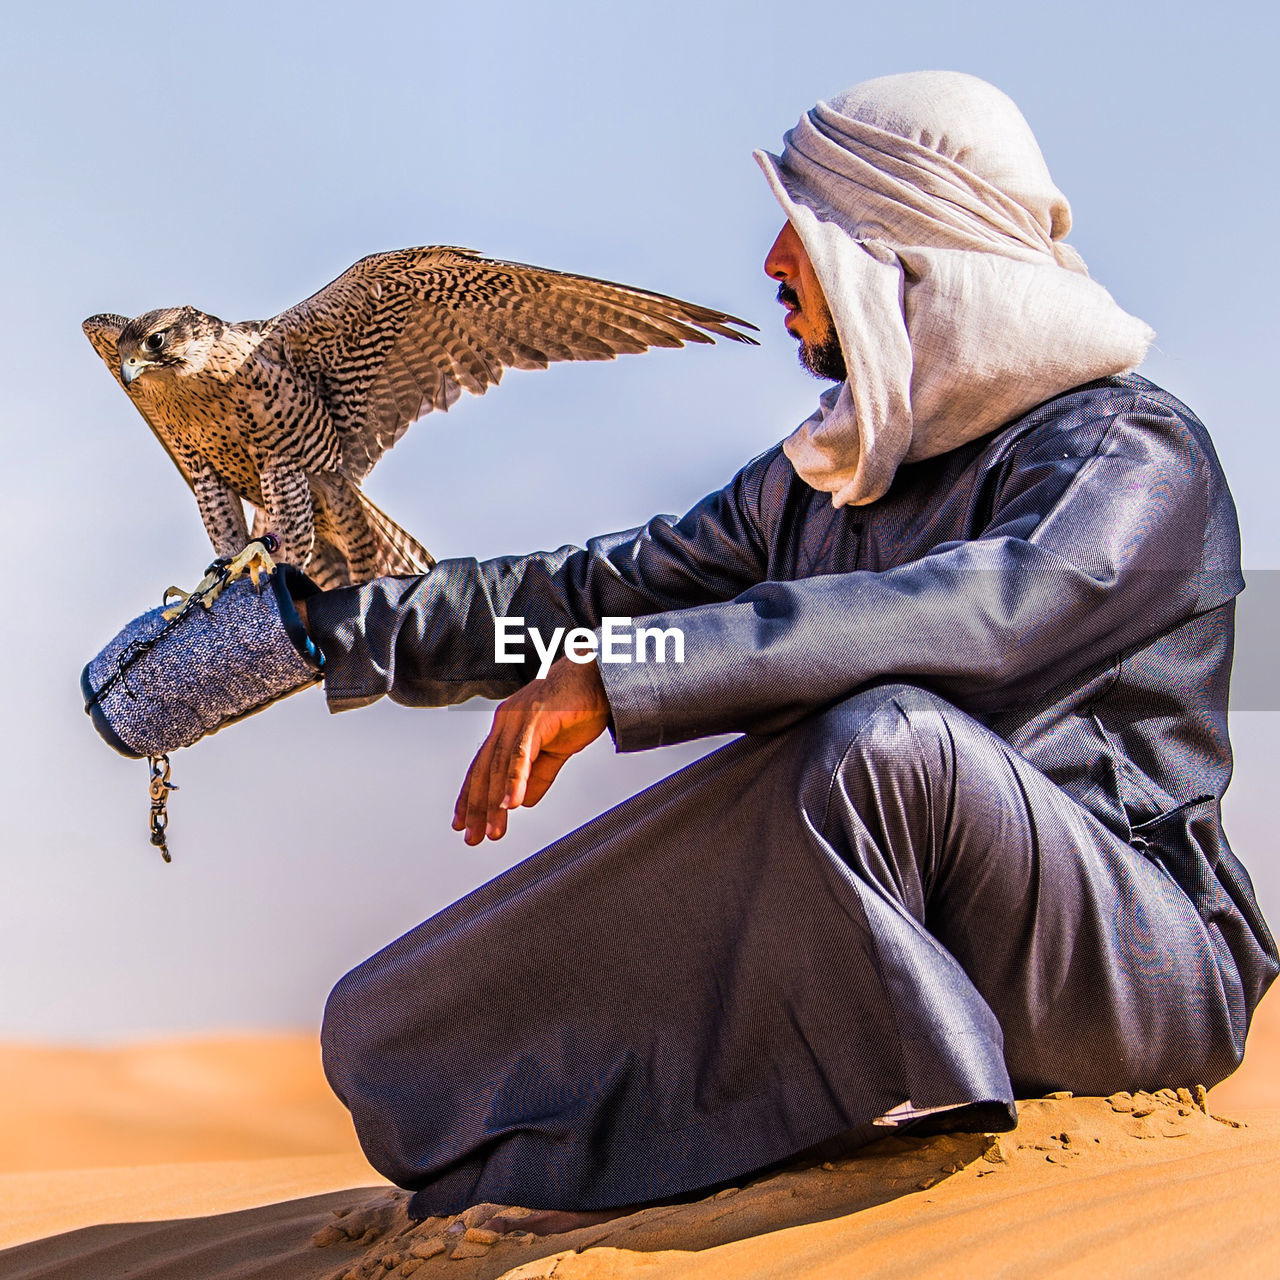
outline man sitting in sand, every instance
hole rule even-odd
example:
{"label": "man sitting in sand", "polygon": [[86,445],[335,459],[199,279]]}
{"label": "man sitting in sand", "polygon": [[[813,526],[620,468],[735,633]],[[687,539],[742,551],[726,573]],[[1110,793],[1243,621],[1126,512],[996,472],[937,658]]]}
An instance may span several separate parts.
{"label": "man sitting in sand", "polygon": [[[328,1002],[323,1037],[326,1068],[375,1167],[414,1194],[413,1215],[450,1214],[479,1201],[555,1210],[520,1225],[557,1231],[624,1207],[707,1191],[826,1142],[863,1142],[897,1127],[1011,1128],[1015,1097],[1064,1090],[1093,1094],[1221,1081],[1240,1061],[1250,1014],[1277,971],[1275,948],[1219,821],[1231,764],[1226,712],[1240,546],[1232,501],[1205,427],[1173,397],[1135,374],[1152,334],[1091,280],[1066,240],[1071,216],[1018,109],[993,87],[965,74],[921,73],[872,80],[812,109],[787,136],[782,156],[756,155],[788,219],[765,260],[806,366],[832,383],[812,417],[687,514],[548,554],[443,562],[428,575],[324,593],[310,600],[308,627],[325,655],[327,696],[338,710],[390,697],[419,706],[505,696],[461,789],[453,823],[469,844],[503,837],[512,810],[538,802],[569,758],[609,729],[622,752],[733,731],[745,735],[581,827],[427,921],[342,978]],[[549,634],[622,616],[683,633],[684,662],[556,661],[547,673],[495,661],[500,617]]]}

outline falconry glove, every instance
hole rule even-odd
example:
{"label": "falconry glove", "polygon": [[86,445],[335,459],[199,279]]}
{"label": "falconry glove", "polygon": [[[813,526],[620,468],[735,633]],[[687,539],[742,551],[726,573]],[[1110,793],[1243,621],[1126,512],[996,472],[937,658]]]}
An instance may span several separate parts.
{"label": "falconry glove", "polygon": [[169,790],[167,753],[197,740],[321,679],[322,656],[308,636],[293,601],[313,595],[319,588],[303,573],[289,565],[274,565],[266,554],[251,559],[269,569],[262,577],[234,577],[250,561],[215,562],[201,584],[176,607],[158,606],[132,621],[87,664],[80,679],[86,710],[104,740],[123,755],[152,761],[152,840],[165,854],[163,802]]}

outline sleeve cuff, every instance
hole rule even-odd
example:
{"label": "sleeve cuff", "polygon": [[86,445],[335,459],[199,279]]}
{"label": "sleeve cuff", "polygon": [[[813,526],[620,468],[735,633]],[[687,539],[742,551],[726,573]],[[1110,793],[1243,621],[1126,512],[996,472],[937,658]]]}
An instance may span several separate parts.
{"label": "sleeve cuff", "polygon": [[617,752],[639,751],[663,745],[661,703],[653,676],[652,664],[606,662],[598,661],[598,666],[605,693],[610,705],[610,729]]}
{"label": "sleeve cuff", "polygon": [[[323,656],[324,688],[330,710],[335,712],[369,705],[390,692],[394,676],[391,659],[394,649],[387,637],[394,633],[390,613],[371,586],[348,587],[319,592],[307,599],[308,632]],[[370,621],[375,616],[382,625],[374,626]]]}

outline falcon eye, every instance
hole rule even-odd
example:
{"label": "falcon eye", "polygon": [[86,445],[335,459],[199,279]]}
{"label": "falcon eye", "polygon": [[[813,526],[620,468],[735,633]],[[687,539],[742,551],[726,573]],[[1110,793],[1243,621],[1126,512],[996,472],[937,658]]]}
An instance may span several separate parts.
{"label": "falcon eye", "polygon": [[145,347],[152,352],[158,352],[164,346],[165,340],[165,334],[161,332],[149,334],[145,341]]}

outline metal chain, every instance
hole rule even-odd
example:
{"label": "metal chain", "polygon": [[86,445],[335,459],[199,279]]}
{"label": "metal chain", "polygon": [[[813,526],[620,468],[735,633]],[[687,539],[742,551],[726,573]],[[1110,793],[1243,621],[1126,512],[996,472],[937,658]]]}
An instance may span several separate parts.
{"label": "metal chain", "polygon": [[171,862],[172,858],[167,845],[166,830],[168,822],[167,803],[169,792],[180,789],[170,781],[170,762],[166,753],[148,757],[149,774],[150,812],[150,843],[159,849],[165,862]]}

